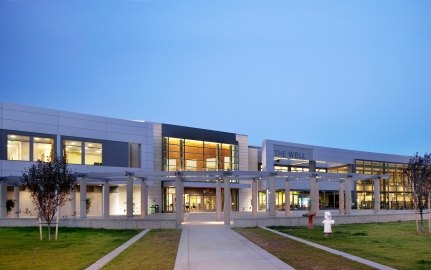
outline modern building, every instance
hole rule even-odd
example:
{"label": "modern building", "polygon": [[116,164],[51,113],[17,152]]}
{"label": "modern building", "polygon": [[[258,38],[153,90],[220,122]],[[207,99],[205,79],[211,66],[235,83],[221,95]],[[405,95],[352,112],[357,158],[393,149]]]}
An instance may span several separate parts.
{"label": "modern building", "polygon": [[[176,213],[178,220],[184,212],[214,211],[218,214],[222,211],[256,212],[261,211],[270,213],[300,210],[339,209],[341,214],[349,214],[352,209],[412,209],[411,200],[401,184],[400,173],[410,158],[405,156],[356,151],[268,140],[264,140],[261,146],[249,146],[247,135],[158,123],[126,120],[4,103],[0,103],[0,218],[13,217],[33,217],[35,213],[28,191],[20,186],[20,177],[25,169],[38,160],[48,160],[54,155],[66,155],[71,169],[77,173],[80,185],[77,192],[72,193],[70,200],[61,210],[61,216],[67,218],[76,217],[80,218],[93,217],[109,218],[138,216],[144,218],[147,214],[160,213]],[[7,212],[6,200],[14,201],[15,208]],[[183,200],[176,200],[178,194]]]}

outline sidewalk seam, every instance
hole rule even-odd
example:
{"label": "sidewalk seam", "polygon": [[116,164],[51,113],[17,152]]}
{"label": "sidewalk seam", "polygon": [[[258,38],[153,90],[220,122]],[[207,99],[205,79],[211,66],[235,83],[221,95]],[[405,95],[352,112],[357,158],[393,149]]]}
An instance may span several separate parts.
{"label": "sidewalk seam", "polygon": [[87,266],[86,270],[96,270],[100,269],[106,265],[108,263],[133,244],[141,238],[147,233],[151,230],[149,229],[145,229],[145,230],[136,235],[123,244],[104,256],[88,267]]}
{"label": "sidewalk seam", "polygon": [[306,240],[293,236],[274,230],[264,227],[261,226],[260,228],[271,232],[290,239],[306,244],[325,251],[329,252],[333,254],[338,255],[357,262],[373,267],[377,269],[386,270],[397,270],[388,266],[377,263],[357,256],[353,255],[334,249],[325,246]]}

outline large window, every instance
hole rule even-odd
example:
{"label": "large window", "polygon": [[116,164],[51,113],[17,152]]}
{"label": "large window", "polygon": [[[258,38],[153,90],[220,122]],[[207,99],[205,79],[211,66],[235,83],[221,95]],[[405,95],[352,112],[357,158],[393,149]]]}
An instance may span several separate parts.
{"label": "large window", "polygon": [[29,136],[25,136],[10,134],[8,135],[7,136],[7,159],[10,160],[30,161],[30,138]]}
{"label": "large window", "polygon": [[[356,173],[367,174],[390,174],[390,179],[380,179],[380,195],[381,209],[411,209],[413,206],[411,202],[410,195],[404,189],[402,182],[402,171],[406,166],[407,164],[370,161],[364,160],[357,160],[355,164],[356,166]],[[372,209],[374,206],[374,189],[373,180],[361,180],[356,183],[357,199],[358,209]]]}
{"label": "large window", "polygon": [[65,140],[63,143],[64,147],[64,154],[66,155],[67,161],[68,163],[73,164],[82,164],[82,142],[78,141]]}
{"label": "large window", "polygon": [[102,165],[102,144],[100,143],[89,142],[85,142],[85,164],[88,165]]}
{"label": "large window", "polygon": [[184,139],[165,137],[163,140],[163,163],[165,171],[174,171],[178,170],[193,171],[233,170],[238,170],[238,146],[236,145]]}
{"label": "large window", "polygon": [[50,138],[34,137],[33,140],[33,160],[36,161],[36,160],[49,161],[53,158],[54,154],[54,139]]}
{"label": "large window", "polygon": [[102,165],[102,143],[90,142],[86,142],[74,140],[63,140],[64,153],[67,158],[67,162],[70,164],[75,164],[96,165]]}
{"label": "large window", "polygon": [[54,139],[46,137],[32,136],[13,134],[7,134],[7,160],[32,161],[36,161],[40,160],[45,161],[50,161],[54,155]]}

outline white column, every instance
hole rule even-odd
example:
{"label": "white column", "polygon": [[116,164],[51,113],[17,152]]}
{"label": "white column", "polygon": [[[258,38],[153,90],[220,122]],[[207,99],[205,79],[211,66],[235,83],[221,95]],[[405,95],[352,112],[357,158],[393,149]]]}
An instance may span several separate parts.
{"label": "white column", "polygon": [[344,191],[344,182],[341,180],[340,179],[339,186],[339,215],[341,216],[345,214],[345,208]]}
{"label": "white column", "polygon": [[374,213],[377,214],[380,210],[380,179],[374,179]]}
{"label": "white column", "polygon": [[82,177],[79,181],[80,189],[80,218],[85,218],[87,217],[86,206],[87,188],[87,184],[85,179],[83,178]]}
{"label": "white column", "polygon": [[276,182],[275,177],[271,176],[267,181],[269,181],[269,215],[273,217],[277,216],[276,215],[276,193],[275,195],[276,189]]}
{"label": "white column", "polygon": [[108,181],[107,179],[105,183],[103,186],[103,217],[105,218],[109,218],[109,214],[110,210],[109,207],[110,201],[109,203],[110,191],[110,186]]}
{"label": "white column", "polygon": [[290,184],[288,179],[286,179],[285,184],[285,215],[287,218],[290,214]]}
{"label": "white column", "polygon": [[71,191],[70,198],[70,209],[72,217],[76,217],[76,190],[72,190],[74,191]]}
{"label": "white column", "polygon": [[221,191],[221,184],[220,180],[216,180],[216,221],[221,221],[222,204]]}
{"label": "white column", "polygon": [[176,178],[175,184],[176,192],[176,223],[177,227],[180,227],[183,220],[183,213],[184,209],[183,202],[183,197],[184,189],[182,179],[180,175],[179,174]]}
{"label": "white column", "polygon": [[14,199],[15,206],[14,208],[15,216],[17,219],[20,215],[20,211],[19,198],[19,186],[15,185],[17,186],[14,186]]}
{"label": "white column", "polygon": [[142,180],[141,185],[141,218],[145,218],[147,216],[148,206],[148,188],[145,182],[145,180]]}
{"label": "white column", "polygon": [[5,181],[1,182],[0,183],[0,218],[6,217],[7,213],[6,205],[7,195],[7,185]]}
{"label": "white column", "polygon": [[224,224],[226,225],[230,225],[230,221],[231,203],[230,182],[230,181],[229,177],[223,177],[224,183]]}
{"label": "white column", "polygon": [[352,191],[351,193],[352,187],[352,180],[351,178],[347,178],[345,181],[345,215],[351,215],[352,197]]}
{"label": "white column", "polygon": [[257,212],[258,204],[257,200],[258,188],[258,180],[253,180],[252,183],[252,202],[251,200],[252,208],[252,217],[255,218],[257,217]]}
{"label": "white column", "polygon": [[127,190],[126,208],[127,218],[132,218],[133,216],[133,178],[129,177],[127,180],[127,186],[126,190]]}

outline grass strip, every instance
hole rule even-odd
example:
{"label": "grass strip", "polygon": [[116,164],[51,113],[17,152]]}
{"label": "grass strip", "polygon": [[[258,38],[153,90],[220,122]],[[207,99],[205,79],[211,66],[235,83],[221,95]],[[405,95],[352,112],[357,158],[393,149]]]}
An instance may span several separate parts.
{"label": "grass strip", "polygon": [[417,234],[415,222],[392,222],[390,223],[378,223],[337,225],[333,226],[333,236],[330,238],[323,238],[323,227],[318,226],[311,230],[303,227],[270,227],[270,228],[323,245],[398,269],[407,270],[413,269],[418,270],[431,269],[431,235],[427,234]]}
{"label": "grass strip", "polygon": [[367,266],[353,261],[337,255],[332,254],[296,241],[289,239],[259,228],[235,228],[234,230],[242,235],[251,241],[296,269],[312,269],[316,270],[323,269],[343,269],[345,270],[374,269]]}
{"label": "grass strip", "polygon": [[45,239],[42,241],[39,240],[39,232],[37,227],[6,227],[0,228],[0,269],[50,269],[54,270],[59,269],[84,269],[114,249],[119,246],[138,233],[138,230],[118,230],[75,228],[59,228],[59,239],[49,241]]}
{"label": "grass strip", "polygon": [[109,263],[103,268],[104,270],[113,269],[140,269],[159,270],[174,269],[177,251],[181,235],[181,230],[171,229],[153,229]]}

